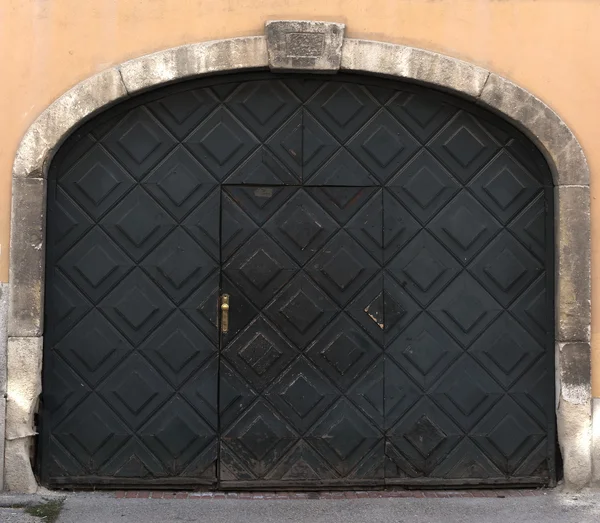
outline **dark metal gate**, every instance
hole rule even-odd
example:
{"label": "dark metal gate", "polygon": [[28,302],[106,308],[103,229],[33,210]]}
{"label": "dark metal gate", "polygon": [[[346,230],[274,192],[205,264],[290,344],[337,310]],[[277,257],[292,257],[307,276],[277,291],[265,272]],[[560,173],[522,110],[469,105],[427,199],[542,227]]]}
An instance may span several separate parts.
{"label": "dark metal gate", "polygon": [[[555,433],[553,411],[552,191],[545,161],[531,143],[503,121],[450,97],[410,85],[342,75],[326,79],[265,74],[198,81],[147,94],[96,118],[64,144],[53,163],[49,180],[46,321],[40,459],[42,482],[51,485],[207,485],[225,488],[280,488],[394,485],[551,484],[555,479]],[[228,332],[220,333],[219,296],[229,296]]]}

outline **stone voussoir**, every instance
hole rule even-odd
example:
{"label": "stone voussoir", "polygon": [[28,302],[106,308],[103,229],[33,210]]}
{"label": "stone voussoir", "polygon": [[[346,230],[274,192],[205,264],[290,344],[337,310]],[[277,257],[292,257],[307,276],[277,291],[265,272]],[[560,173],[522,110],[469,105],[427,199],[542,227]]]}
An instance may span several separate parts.
{"label": "stone voussoir", "polygon": [[343,44],[341,69],[409,80],[452,91],[464,97],[471,98],[477,98],[480,94],[490,73],[481,67],[433,52],[401,45],[354,39],[346,39]]}
{"label": "stone voussoir", "polygon": [[13,178],[22,177],[40,178],[46,176],[45,168],[48,161],[49,152],[57,148],[73,129],[97,111],[125,97],[127,93],[119,72],[115,67],[101,72],[81,82],[68,91],[49,106],[34,122],[29,128],[20,145],[13,166]]}
{"label": "stone voussoir", "polygon": [[575,136],[555,112],[542,101],[532,94],[501,76],[491,73],[480,96],[480,103],[508,117],[530,137],[538,145],[549,161],[553,174],[555,185],[589,185],[590,179],[589,169],[585,156],[579,143]]}
{"label": "stone voussoir", "polygon": [[265,36],[253,36],[236,38],[185,45],[137,58],[124,63],[118,67],[129,95],[152,87],[174,81],[178,81],[206,74],[228,71],[259,69],[268,67],[266,40]]}

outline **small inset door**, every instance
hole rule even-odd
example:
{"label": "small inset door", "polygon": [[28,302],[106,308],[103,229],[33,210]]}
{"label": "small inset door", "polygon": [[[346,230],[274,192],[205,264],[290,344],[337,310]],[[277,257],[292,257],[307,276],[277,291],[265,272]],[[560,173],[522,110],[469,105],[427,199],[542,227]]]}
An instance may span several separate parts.
{"label": "small inset door", "polygon": [[222,201],[222,292],[229,296],[229,330],[222,334],[220,358],[220,481],[222,485],[282,486],[382,482],[384,449],[383,432],[383,366],[382,191],[374,187],[254,187],[225,186]]}

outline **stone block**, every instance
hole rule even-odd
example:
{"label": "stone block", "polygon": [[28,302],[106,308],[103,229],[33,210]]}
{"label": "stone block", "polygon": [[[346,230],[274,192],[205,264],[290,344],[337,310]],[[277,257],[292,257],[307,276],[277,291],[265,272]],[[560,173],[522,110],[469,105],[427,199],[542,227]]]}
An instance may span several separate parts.
{"label": "stone block", "polygon": [[[7,342],[8,301],[9,291],[9,285],[6,283],[0,283],[0,397],[3,397],[6,390]],[[0,409],[0,418],[2,418],[3,413]],[[4,433],[0,432],[2,437]]]}
{"label": "stone block", "polygon": [[345,28],[344,24],[328,22],[292,20],[288,21],[267,21],[265,26],[269,64],[270,70],[285,71],[306,71],[326,73],[334,73],[340,70],[342,50]]}
{"label": "stone block", "polygon": [[343,43],[341,69],[409,80],[430,85],[441,89],[453,91],[464,97],[478,98],[489,75],[487,70],[471,64],[433,52],[400,45],[363,40],[347,39]]}
{"label": "stone block", "polygon": [[10,286],[8,328],[8,336],[38,336],[42,335],[45,259],[46,180],[37,178],[13,178],[12,201],[10,268],[9,275]]}
{"label": "stone block", "polygon": [[11,440],[32,436],[37,433],[34,423],[34,417],[37,410],[39,397],[41,390],[41,376],[43,349],[43,341],[42,337],[20,338],[11,337],[8,341],[8,368],[6,422],[6,439]]}
{"label": "stone block", "polygon": [[565,488],[569,490],[578,490],[590,485],[591,478],[591,454],[590,450],[591,436],[591,414],[590,403],[584,404],[572,404],[561,398],[557,415],[557,425],[559,444],[562,456]]}
{"label": "stone block", "polygon": [[509,118],[529,136],[538,145],[549,161],[553,174],[555,185],[589,185],[590,181],[589,168],[584,154],[578,141],[574,135],[558,115],[543,102],[532,94],[506,79],[491,73],[480,96],[480,102]]}
{"label": "stone block", "polygon": [[4,476],[5,436],[5,426],[6,404],[6,399],[4,394],[0,394],[0,494],[4,488]]}
{"label": "stone block", "polygon": [[49,157],[49,152],[57,148],[76,126],[92,115],[99,109],[104,108],[109,104],[116,101],[128,95],[118,70],[113,67],[87,79],[73,87],[49,106],[30,127],[26,133],[17,152],[13,167],[13,177],[29,177],[36,178],[45,177],[47,166],[43,164]]}
{"label": "stone block", "polygon": [[213,41],[186,45],[140,57],[124,63],[119,67],[125,86],[130,94],[165,83],[192,78],[200,75],[216,73],[222,71],[231,71],[264,68],[268,66],[266,43],[265,37],[244,37],[218,41]]}
{"label": "stone block", "polygon": [[590,198],[589,187],[571,186],[555,186],[555,201],[556,287],[556,340],[561,342],[590,340],[591,312],[591,263]]}
{"label": "stone block", "polygon": [[600,487],[600,398],[593,398],[592,403],[592,468],[593,476],[592,480],[595,487]]}
{"label": "stone block", "polygon": [[33,471],[31,463],[31,450],[34,440],[30,437],[13,440],[7,440],[5,447],[5,466],[4,471],[5,489],[12,492],[19,493],[34,493],[39,489]]}

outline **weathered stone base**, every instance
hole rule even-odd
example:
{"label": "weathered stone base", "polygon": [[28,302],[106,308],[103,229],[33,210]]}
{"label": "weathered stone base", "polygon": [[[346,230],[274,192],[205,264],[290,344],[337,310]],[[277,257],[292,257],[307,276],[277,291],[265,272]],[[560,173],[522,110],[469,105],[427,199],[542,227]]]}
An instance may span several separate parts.
{"label": "weathered stone base", "polygon": [[593,398],[592,403],[593,416],[592,429],[592,482],[595,487],[600,487],[600,398]]}
{"label": "weathered stone base", "polygon": [[27,338],[8,338],[8,377],[6,419],[6,434],[5,467],[4,473],[7,490],[30,493],[37,491],[37,483],[34,476],[31,462],[32,446],[35,440],[36,430],[34,423],[34,418],[38,405],[38,399],[41,392],[41,378],[43,341],[41,337],[31,337]]}

